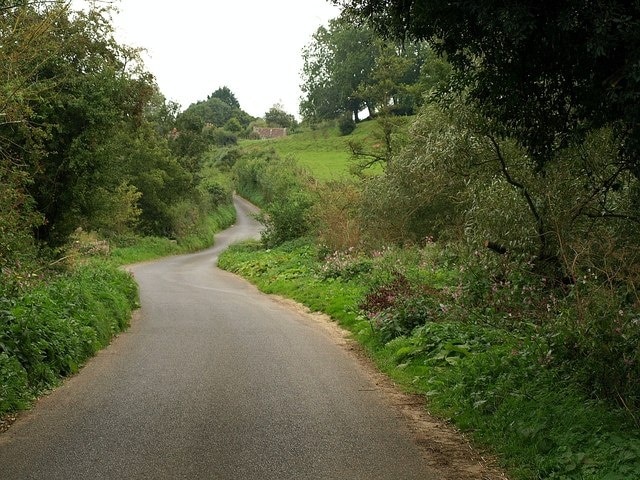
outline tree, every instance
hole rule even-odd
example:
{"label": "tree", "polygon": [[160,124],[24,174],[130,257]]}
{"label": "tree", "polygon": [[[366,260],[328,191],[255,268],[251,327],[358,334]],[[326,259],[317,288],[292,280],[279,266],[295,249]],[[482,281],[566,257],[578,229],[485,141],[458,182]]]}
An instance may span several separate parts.
{"label": "tree", "polygon": [[358,88],[368,80],[375,63],[377,49],[372,29],[359,29],[339,19],[335,19],[329,22],[329,28],[320,27],[313,36],[313,41],[303,49],[304,64],[302,73],[303,81],[301,88],[305,96],[301,102],[301,112],[303,117],[311,119],[334,119],[345,113],[352,113],[357,122],[359,113],[365,106],[365,101],[358,93]]}
{"label": "tree", "polygon": [[15,88],[6,98],[16,106],[12,112],[20,112],[22,118],[0,125],[0,136],[7,140],[4,154],[19,161],[20,168],[29,178],[28,189],[35,202],[35,208],[44,215],[46,221],[37,229],[40,239],[55,243],[63,242],[67,235],[86,220],[88,195],[98,190],[99,184],[88,184],[87,179],[101,180],[100,173],[110,169],[109,164],[99,163],[91,153],[115,130],[124,125],[134,128],[143,123],[145,107],[155,91],[154,79],[141,67],[136,50],[119,45],[113,40],[109,9],[92,9],[86,12],[69,12],[66,2],[30,2],[11,10],[3,15],[4,20],[31,33],[3,44],[3,52],[10,58],[15,57],[23,59],[16,78]]}
{"label": "tree", "polygon": [[[192,195],[194,191],[190,176],[170,153],[166,137],[172,125],[175,106],[167,103],[159,92],[152,76],[145,71],[136,50],[119,44],[113,38],[109,8],[93,8],[85,12],[70,12],[67,1],[43,1],[21,3],[4,11],[0,19],[3,46],[0,50],[0,72],[6,81],[0,88],[0,103],[3,115],[0,121],[0,183],[9,196],[11,211],[0,213],[0,226],[21,223],[20,236],[37,231],[37,238],[51,245],[61,245],[77,227],[96,229],[104,233],[119,233],[135,227],[138,218],[145,231],[162,234],[168,231],[167,205]],[[22,242],[25,251],[29,250],[27,243]]]}
{"label": "tree", "polygon": [[200,156],[212,145],[226,145],[235,144],[237,140],[236,134],[247,128],[252,120],[252,117],[241,109],[233,93],[226,86],[218,89],[205,100],[191,104],[188,108],[177,116],[176,121],[177,134],[171,143],[172,150],[177,155],[183,158],[185,164],[194,173],[200,168]]}
{"label": "tree", "polygon": [[[359,28],[344,18],[331,20],[328,29],[321,26],[313,37],[313,41],[303,49],[304,62],[302,91],[305,95],[301,102],[301,114],[308,119],[333,119],[348,115],[358,121],[359,112],[366,108],[372,116],[383,110],[397,114],[412,114],[422,102],[423,93],[446,77],[446,69],[436,68],[436,63],[447,63],[437,59],[432,50],[423,42],[403,45],[396,41],[388,41],[369,28]],[[422,70],[428,65],[435,68]]]}
{"label": "tree", "polygon": [[269,126],[285,128],[289,128],[290,129],[295,127],[297,123],[294,116],[286,112],[281,104],[276,104],[267,112],[266,112],[264,117],[267,124]]}
{"label": "tree", "polygon": [[331,0],[335,4],[343,5],[345,16],[365,22],[386,36],[403,40],[427,40],[438,53],[445,54],[459,74],[458,89],[468,91],[470,102],[475,102],[486,116],[495,121],[495,133],[516,137],[527,149],[540,172],[560,148],[580,142],[591,129],[612,124],[622,144],[620,161],[640,178],[640,54],[640,3],[621,0],[590,2],[578,0],[532,0],[517,2],[505,2],[466,0],[456,2],[411,0]]}
{"label": "tree", "polygon": [[207,99],[216,98],[222,101],[231,107],[236,109],[240,109],[240,105],[237,99],[231,90],[228,87],[224,86],[217,89],[213,94],[208,97]]}
{"label": "tree", "polygon": [[146,105],[144,114],[146,119],[154,125],[158,133],[164,137],[170,135],[175,127],[176,119],[179,113],[180,107],[178,103],[172,101],[168,101],[163,94],[157,91],[150,99],[147,105]]}

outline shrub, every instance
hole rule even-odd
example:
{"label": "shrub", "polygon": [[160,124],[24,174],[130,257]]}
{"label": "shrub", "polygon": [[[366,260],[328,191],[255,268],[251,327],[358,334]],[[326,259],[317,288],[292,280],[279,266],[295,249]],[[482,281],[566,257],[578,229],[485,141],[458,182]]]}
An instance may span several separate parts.
{"label": "shrub", "polygon": [[362,196],[360,187],[354,182],[350,181],[334,181],[318,185],[314,189],[317,199],[310,213],[312,218],[315,233],[320,243],[332,251],[348,251],[362,246],[362,229],[359,217],[359,210]]}
{"label": "shrub", "polygon": [[289,193],[286,197],[278,198],[265,207],[265,213],[259,219],[265,226],[261,233],[262,242],[266,247],[271,248],[287,241],[296,239],[308,234],[310,229],[309,214],[309,210],[312,204],[310,197],[306,192],[300,191],[294,191]]}
{"label": "shrub", "polygon": [[464,198],[461,194],[465,189],[464,162],[476,160],[475,141],[466,130],[456,125],[443,113],[433,106],[428,106],[416,119],[410,130],[413,141],[406,144],[394,145],[392,158],[388,161],[384,174],[367,178],[364,183],[360,213],[361,222],[368,241],[373,248],[383,245],[417,242],[429,236],[436,239],[447,238],[460,239],[463,224]]}
{"label": "shrub", "polygon": [[342,136],[346,136],[351,134],[356,128],[356,124],[351,115],[345,115],[341,117],[338,123],[339,132]]}
{"label": "shrub", "polygon": [[629,304],[623,288],[613,290],[595,282],[593,273],[590,278],[580,277],[563,304],[563,308],[554,324],[547,326],[547,335],[553,342],[553,349],[548,360],[568,371],[582,384],[587,393],[597,398],[609,398],[619,403],[621,407],[637,410],[640,406],[640,311],[637,304]]}
{"label": "shrub", "polygon": [[394,338],[409,334],[417,327],[436,319],[438,315],[439,303],[438,296],[436,292],[423,285],[421,286],[411,283],[407,277],[401,273],[396,271],[391,281],[372,288],[365,296],[359,307],[370,321],[372,327],[380,336],[381,341],[387,342]]}
{"label": "shrub", "polygon": [[373,263],[370,258],[358,253],[352,248],[346,251],[335,251],[325,257],[319,270],[320,276],[325,279],[332,278],[342,278],[346,280],[350,280],[356,277],[369,273],[373,267]]}
{"label": "shrub", "polygon": [[55,385],[60,377],[76,371],[83,362],[100,348],[108,344],[114,334],[123,330],[128,324],[131,312],[137,301],[137,286],[131,276],[109,264],[93,262],[77,268],[74,272],[62,275],[50,283],[35,287],[14,299],[0,298],[0,415],[24,407],[25,402],[33,396]]}

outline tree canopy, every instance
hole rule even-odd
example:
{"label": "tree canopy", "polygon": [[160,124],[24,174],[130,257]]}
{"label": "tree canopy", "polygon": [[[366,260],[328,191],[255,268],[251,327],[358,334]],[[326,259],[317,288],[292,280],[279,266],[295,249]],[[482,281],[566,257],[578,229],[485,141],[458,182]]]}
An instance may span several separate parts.
{"label": "tree canopy", "polygon": [[279,104],[275,104],[268,110],[270,111],[265,112],[264,118],[267,124],[267,126],[271,127],[290,128],[295,128],[297,124],[295,117],[291,114],[287,113],[284,109],[283,105]]}
{"label": "tree canopy", "polygon": [[231,107],[235,109],[240,109],[240,105],[236,97],[231,90],[226,85],[217,89],[213,94],[208,97],[208,99],[215,98],[219,99]]}
{"label": "tree canopy", "polygon": [[409,114],[414,112],[416,107],[421,104],[423,94],[447,75],[447,69],[431,68],[429,72],[424,67],[435,62],[442,63],[424,43],[403,46],[398,42],[385,40],[372,29],[365,26],[359,27],[341,17],[329,22],[328,27],[320,27],[313,36],[312,40],[303,50],[303,82],[301,86],[304,95],[300,105],[301,114],[306,119],[334,119],[346,114],[358,121],[360,112],[366,108],[371,117],[381,110],[389,112]]}
{"label": "tree canopy", "polygon": [[521,140],[541,170],[558,148],[583,138],[588,130],[605,125],[613,125],[622,142],[621,157],[627,168],[640,175],[640,16],[640,3],[620,0],[595,2],[579,0],[506,2],[465,0],[457,2],[416,0],[331,0],[343,7],[345,15],[371,26],[385,36],[401,40],[428,41],[437,52],[445,54],[459,74],[459,89],[468,91],[470,100],[477,102],[484,114],[496,121],[495,129]]}
{"label": "tree canopy", "polygon": [[233,92],[227,87],[219,88],[205,100],[193,103],[182,112],[177,115],[175,124],[177,131],[177,135],[171,143],[174,153],[181,157],[190,157],[192,160],[202,155],[211,145],[223,146],[237,143],[237,134],[247,129],[253,119],[249,114],[242,110]]}
{"label": "tree canopy", "polygon": [[[186,202],[195,210],[205,203],[198,188],[198,177],[169,149],[169,138],[174,128],[178,106],[166,100],[159,91],[154,78],[144,67],[137,50],[118,43],[113,36],[110,7],[93,6],[85,11],[71,11],[68,2],[60,0],[13,3],[0,9],[0,71],[3,81],[0,91],[0,225],[0,269],[23,264],[25,258],[36,251],[36,244],[61,246],[77,228],[97,231],[106,237],[135,232],[159,235],[173,235],[177,206]],[[214,98],[226,110],[236,110],[221,99]],[[233,96],[222,90],[228,102],[232,102]]]}

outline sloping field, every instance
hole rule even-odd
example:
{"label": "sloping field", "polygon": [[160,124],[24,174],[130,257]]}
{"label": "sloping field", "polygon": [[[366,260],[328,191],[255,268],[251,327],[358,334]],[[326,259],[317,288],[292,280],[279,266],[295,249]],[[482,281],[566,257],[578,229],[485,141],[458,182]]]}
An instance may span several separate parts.
{"label": "sloping field", "polygon": [[358,124],[355,131],[351,135],[345,136],[340,135],[337,126],[324,126],[291,134],[283,138],[263,140],[245,140],[240,142],[241,146],[248,150],[275,150],[281,157],[292,157],[303,167],[307,169],[316,178],[321,181],[335,180],[351,176],[349,169],[354,162],[348,145],[350,141],[362,142],[373,144],[377,142],[375,135],[375,122],[365,121]]}

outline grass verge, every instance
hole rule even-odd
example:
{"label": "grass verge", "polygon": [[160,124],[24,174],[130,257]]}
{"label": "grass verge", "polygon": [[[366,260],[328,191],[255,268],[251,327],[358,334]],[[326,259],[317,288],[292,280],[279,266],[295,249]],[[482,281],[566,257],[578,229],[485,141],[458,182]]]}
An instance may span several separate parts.
{"label": "grass verge", "polygon": [[0,297],[0,418],[6,414],[28,407],[34,398],[57,385],[62,377],[76,372],[85,361],[110,342],[113,336],[122,331],[128,326],[132,311],[137,306],[137,285],[131,276],[110,262],[95,260],[63,274],[48,282],[40,284],[12,298]]}
{"label": "grass verge", "polygon": [[616,480],[640,478],[640,430],[632,414],[607,403],[591,399],[575,381],[570,372],[552,367],[543,361],[547,340],[543,336],[525,335],[467,318],[456,318],[454,313],[443,321],[424,322],[407,334],[386,340],[360,312],[359,306],[373,285],[391,277],[391,270],[404,269],[408,276],[433,292],[456,287],[456,272],[437,262],[416,264],[414,257],[374,258],[335,267],[337,263],[330,264],[313,244],[297,241],[266,251],[255,241],[232,247],[219,258],[219,266],[247,278],[265,292],[287,296],[317,311],[327,313],[361,342],[380,368],[408,391],[422,394],[430,411],[451,421],[472,434],[477,443],[497,453],[512,479],[525,480],[535,479]]}

